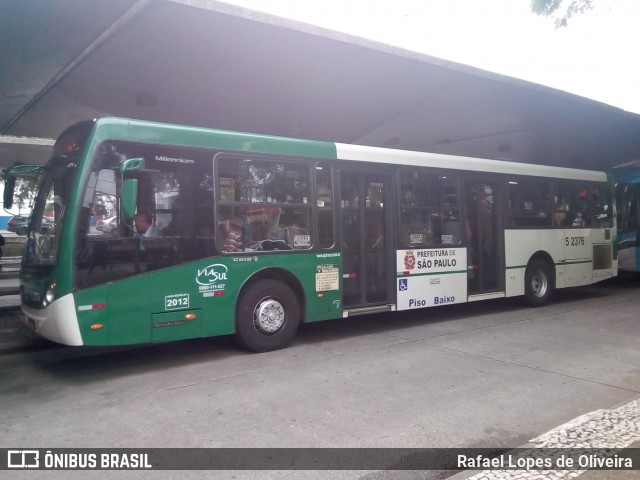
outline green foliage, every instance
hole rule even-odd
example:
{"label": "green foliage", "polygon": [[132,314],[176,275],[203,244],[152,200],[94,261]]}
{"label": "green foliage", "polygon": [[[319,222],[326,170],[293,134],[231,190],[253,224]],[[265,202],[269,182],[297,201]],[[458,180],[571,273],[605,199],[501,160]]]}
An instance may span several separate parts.
{"label": "green foliage", "polygon": [[578,14],[582,14],[593,9],[595,0],[531,0],[531,11],[535,14],[554,18],[556,28],[566,27],[570,18]]}

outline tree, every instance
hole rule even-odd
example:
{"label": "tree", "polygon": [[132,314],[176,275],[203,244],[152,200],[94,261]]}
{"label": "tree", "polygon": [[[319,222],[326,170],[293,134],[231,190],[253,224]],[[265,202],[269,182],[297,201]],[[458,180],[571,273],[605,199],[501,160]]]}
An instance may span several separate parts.
{"label": "tree", "polygon": [[[531,0],[531,11],[535,14],[553,18],[555,22],[556,28],[566,27],[570,18],[577,14],[581,14],[594,9],[594,0]],[[563,5],[567,5],[565,8]]]}

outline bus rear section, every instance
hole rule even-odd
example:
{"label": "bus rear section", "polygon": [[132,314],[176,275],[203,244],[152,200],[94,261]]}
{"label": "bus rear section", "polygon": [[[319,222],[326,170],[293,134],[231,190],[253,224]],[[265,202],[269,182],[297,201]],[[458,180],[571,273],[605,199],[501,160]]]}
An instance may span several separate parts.
{"label": "bus rear section", "polygon": [[549,181],[537,179],[509,180],[509,228],[505,229],[505,247],[507,296],[524,294],[532,305],[545,304],[554,289],[588,285],[617,275],[613,197],[610,184],[604,180],[598,181],[591,179],[556,179]]}
{"label": "bus rear section", "polygon": [[[604,173],[557,170],[549,167],[547,178],[540,171],[521,164],[514,173],[488,175],[481,171],[469,171],[441,173],[437,176],[416,172],[405,177],[418,179],[418,184],[405,181],[400,182],[401,249],[396,254],[398,309],[403,310],[523,295],[531,306],[541,306],[549,302],[555,289],[591,284],[617,275],[612,189]],[[414,199],[416,190],[423,199]],[[411,197],[411,206],[402,202]]]}

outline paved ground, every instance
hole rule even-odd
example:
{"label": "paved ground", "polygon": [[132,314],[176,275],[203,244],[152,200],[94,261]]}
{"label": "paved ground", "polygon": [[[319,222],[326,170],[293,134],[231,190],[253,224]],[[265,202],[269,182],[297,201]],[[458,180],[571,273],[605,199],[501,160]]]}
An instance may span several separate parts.
{"label": "paved ground", "polygon": [[0,259],[0,308],[11,306],[19,305],[19,299],[17,296],[19,289],[18,275],[21,258],[16,256],[10,256],[8,253],[10,249],[7,245],[11,243],[21,242],[20,238],[14,233],[4,230],[0,230],[0,234],[4,237],[6,243],[3,249],[4,254]]}
{"label": "paved ground", "polygon": [[[523,308],[517,298],[413,312],[355,318],[304,326],[292,348],[258,355],[245,353],[228,338],[194,340],[169,344],[114,349],[64,348],[34,337],[19,322],[17,309],[0,309],[0,447],[297,447],[396,447],[419,448],[446,447],[518,447],[556,439],[636,443],[640,389],[640,320],[640,279],[628,277],[589,287],[561,292],[552,305],[538,309]],[[444,478],[456,472],[397,472],[379,471],[169,472],[46,472],[46,478],[212,478],[259,479],[329,478],[402,479]],[[588,471],[580,480],[635,479],[637,472]],[[21,472],[11,478],[42,478],[44,472]],[[482,472],[469,470],[455,478],[467,478]],[[499,478],[497,471],[476,478]],[[521,478],[554,478],[546,473],[541,477],[532,474]]]}
{"label": "paved ground", "polygon": [[20,304],[18,293],[19,293],[19,281],[18,277],[19,273],[19,265],[20,259],[16,257],[4,257],[0,259],[0,308],[7,307],[16,306]]}

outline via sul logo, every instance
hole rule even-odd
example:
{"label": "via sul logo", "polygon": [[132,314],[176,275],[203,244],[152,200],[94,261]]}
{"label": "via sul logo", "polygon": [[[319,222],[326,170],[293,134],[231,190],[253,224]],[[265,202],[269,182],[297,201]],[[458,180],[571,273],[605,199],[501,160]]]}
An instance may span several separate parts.
{"label": "via sul logo", "polygon": [[228,269],[225,265],[221,264],[213,264],[197,271],[196,281],[199,285],[206,286],[210,286],[226,282],[227,278]]}
{"label": "via sul logo", "polygon": [[404,261],[406,271],[407,270],[413,270],[415,267],[415,257],[413,251],[414,250],[407,250],[405,254]]}

